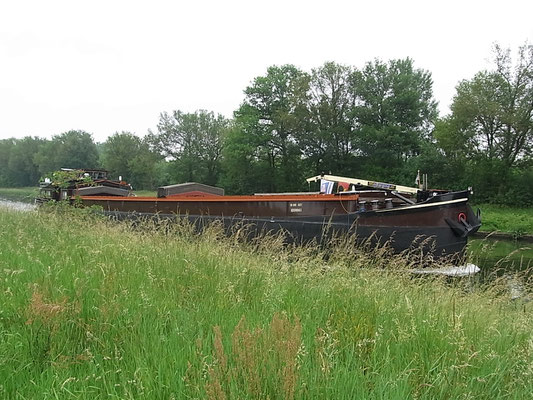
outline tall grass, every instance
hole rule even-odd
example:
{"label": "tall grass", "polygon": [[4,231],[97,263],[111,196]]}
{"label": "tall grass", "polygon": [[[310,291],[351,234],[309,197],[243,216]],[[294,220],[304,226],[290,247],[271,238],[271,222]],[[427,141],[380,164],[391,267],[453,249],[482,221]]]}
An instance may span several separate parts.
{"label": "tall grass", "polygon": [[500,287],[473,289],[466,280],[454,285],[440,279],[414,279],[404,270],[411,265],[406,258],[392,256],[385,251],[363,252],[346,243],[327,255],[317,248],[286,248],[278,236],[248,243],[224,236],[216,225],[199,236],[187,224],[169,223],[165,226],[108,222],[87,214],[55,213],[20,213],[0,210],[0,398],[13,399],[57,398],[96,399],[175,399],[190,398],[351,399],[530,398],[533,394],[533,323],[530,303],[511,302]]}

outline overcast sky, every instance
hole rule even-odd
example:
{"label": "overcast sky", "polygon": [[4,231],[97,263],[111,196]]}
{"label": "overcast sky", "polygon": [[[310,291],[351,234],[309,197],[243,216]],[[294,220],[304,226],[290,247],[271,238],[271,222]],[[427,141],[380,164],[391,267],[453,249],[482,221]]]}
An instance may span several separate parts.
{"label": "overcast sky", "polygon": [[449,1],[370,0],[278,1],[169,1],[163,0],[141,1],[53,1],[0,0],[0,138],[31,136],[49,137],[72,129],[88,130],[98,142],[118,131],[129,131],[141,136],[156,126],[160,112],[179,109],[188,112],[204,109],[230,116],[243,100],[243,90],[257,76],[265,74],[267,66],[291,63],[308,72],[328,60],[359,67],[374,59],[413,58],[416,67],[431,71],[434,82],[434,91],[441,113],[447,113],[457,83],[490,66],[491,48],[494,41],[514,50],[526,42],[533,43],[533,1]]}

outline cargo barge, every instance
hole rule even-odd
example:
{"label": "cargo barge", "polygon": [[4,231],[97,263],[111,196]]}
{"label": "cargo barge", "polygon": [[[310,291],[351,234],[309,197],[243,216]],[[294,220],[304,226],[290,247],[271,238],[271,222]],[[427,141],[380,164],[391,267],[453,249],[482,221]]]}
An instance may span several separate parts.
{"label": "cargo barge", "polygon": [[412,249],[437,258],[441,257],[462,255],[469,236],[476,232],[481,224],[479,211],[475,214],[468,203],[470,191],[448,192],[409,187],[329,175],[320,175],[308,179],[308,183],[321,182],[321,190],[316,192],[259,194],[247,196],[225,196],[222,189],[196,183],[187,183],[159,188],[157,197],[135,197],[118,190],[113,191],[101,184],[101,188],[71,188],[67,194],[70,200],[86,207],[99,205],[105,214],[119,219],[157,216],[161,218],[186,218],[199,227],[215,220],[221,221],[228,231],[237,226],[247,226],[247,234],[256,235],[262,232],[285,232],[287,240],[294,242],[324,241],[333,235],[350,234],[358,241],[370,240],[374,243],[388,244],[396,253]]}

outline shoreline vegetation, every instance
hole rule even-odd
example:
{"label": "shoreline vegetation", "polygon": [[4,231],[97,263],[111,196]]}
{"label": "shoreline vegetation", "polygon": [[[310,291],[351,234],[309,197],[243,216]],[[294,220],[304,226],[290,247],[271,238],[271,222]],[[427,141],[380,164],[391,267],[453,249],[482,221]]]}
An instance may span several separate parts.
{"label": "shoreline vegetation", "polygon": [[187,224],[113,223],[83,210],[60,206],[29,213],[0,210],[0,305],[0,398],[31,398],[42,397],[92,399],[106,398],[151,399],[205,398],[214,399],[247,398],[320,399],[385,398],[469,398],[484,399],[533,397],[532,303],[511,300],[505,279],[482,285],[473,278],[451,280],[440,277],[414,278],[405,271],[414,266],[408,257],[394,256],[382,249],[363,251],[342,240],[327,256],[319,248],[284,247],[279,237],[264,237],[244,244],[239,230],[229,239],[216,224],[199,236]]}
{"label": "shoreline vegetation", "polygon": [[36,197],[38,196],[39,192],[39,187],[15,187],[17,188],[8,187],[10,188],[2,187],[0,189],[0,198],[13,201],[28,202],[33,202]]}
{"label": "shoreline vegetation", "polygon": [[529,207],[525,208],[513,207],[489,204],[481,204],[479,205],[473,205],[472,207],[475,211],[478,207],[481,211],[482,224],[480,230],[481,233],[488,233],[495,232],[509,235],[511,238],[518,239],[525,236],[533,236],[533,208]]}
{"label": "shoreline vegetation", "polygon": [[[473,209],[479,208],[482,212],[482,224],[480,231],[483,235],[494,232],[500,233],[511,239],[518,239],[533,236],[533,208],[526,208],[512,207],[489,204],[472,205]],[[24,187],[20,188],[0,188],[0,198],[14,201],[31,202],[38,194],[38,188],[34,187]],[[139,196],[156,196],[156,191],[149,191],[143,190],[133,192]]]}

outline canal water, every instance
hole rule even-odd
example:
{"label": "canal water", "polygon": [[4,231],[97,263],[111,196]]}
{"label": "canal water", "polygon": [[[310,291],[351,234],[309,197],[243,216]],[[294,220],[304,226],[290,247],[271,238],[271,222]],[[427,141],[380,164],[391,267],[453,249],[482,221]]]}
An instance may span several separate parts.
{"label": "canal water", "polygon": [[36,205],[33,203],[22,202],[18,201],[14,201],[1,198],[0,199],[0,207],[7,208],[12,210],[21,211],[31,211],[36,209]]}
{"label": "canal water", "polygon": [[490,280],[507,274],[516,274],[516,273],[533,276],[533,243],[521,240],[495,239],[489,237],[482,239],[473,239],[469,240],[468,249],[468,261],[480,267],[482,275]]}

